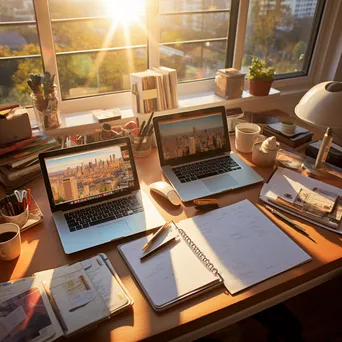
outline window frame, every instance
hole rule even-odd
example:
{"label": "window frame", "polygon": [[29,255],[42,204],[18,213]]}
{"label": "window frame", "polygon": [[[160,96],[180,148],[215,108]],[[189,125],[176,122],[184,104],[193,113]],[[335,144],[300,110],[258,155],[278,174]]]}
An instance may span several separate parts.
{"label": "window frame", "polygon": [[[317,36],[313,50],[312,56],[307,75],[275,80],[273,87],[282,90],[297,89],[310,88],[314,82],[321,79],[324,71],[320,64],[323,60],[321,55],[326,56],[328,52],[336,42],[328,40],[333,33],[337,18],[337,12],[341,13],[341,5],[331,0],[317,0],[325,3]],[[44,68],[57,76],[56,80],[58,87],[58,94],[61,99],[57,66],[57,62],[54,45],[50,16],[48,6],[48,0],[33,0],[36,15],[36,19],[41,46],[42,58],[44,64]],[[105,109],[115,107],[126,108],[130,108],[131,98],[129,91],[120,93],[106,94],[100,94],[89,97],[72,99],[60,100],[61,113],[81,112],[101,108]],[[238,14],[236,18],[236,33],[234,31],[235,43],[230,45],[230,55],[233,50],[233,67],[240,68],[243,54],[249,3],[249,0],[232,0],[232,6],[237,4],[238,8]],[[147,0],[147,13],[146,17],[149,22],[149,30],[147,39],[148,49],[148,62],[150,67],[159,66],[159,42],[153,37],[159,37],[158,18],[159,13],[158,0]],[[188,96],[197,93],[208,92],[213,91],[214,79],[203,79],[205,80],[191,81],[184,83],[179,83],[178,88],[180,97]],[[330,20],[333,15],[334,20]]]}

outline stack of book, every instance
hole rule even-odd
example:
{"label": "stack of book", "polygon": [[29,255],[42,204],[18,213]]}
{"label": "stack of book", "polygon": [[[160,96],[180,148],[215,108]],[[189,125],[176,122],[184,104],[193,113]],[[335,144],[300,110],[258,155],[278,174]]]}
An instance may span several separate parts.
{"label": "stack of book", "polygon": [[177,73],[175,69],[164,67],[159,67],[152,70],[147,70],[143,72],[134,73],[130,74],[131,89],[132,97],[132,108],[135,113],[142,113],[140,114],[150,113],[153,111],[159,111],[176,108],[178,107],[177,78]]}
{"label": "stack of book", "polygon": [[289,133],[282,131],[282,127],[280,122],[276,123],[269,124],[263,128],[263,133],[266,137],[275,136],[278,141],[287,145],[294,148],[303,145],[303,144],[312,140],[313,132],[310,131],[302,127],[298,126],[297,125],[294,133]]}
{"label": "stack of book", "polygon": [[38,154],[53,149],[59,148],[60,144],[53,138],[48,138],[40,132],[33,133],[31,138],[17,142],[13,144],[4,146],[0,146],[0,182],[7,192],[12,191],[30,181],[41,174],[40,165],[38,159]]}

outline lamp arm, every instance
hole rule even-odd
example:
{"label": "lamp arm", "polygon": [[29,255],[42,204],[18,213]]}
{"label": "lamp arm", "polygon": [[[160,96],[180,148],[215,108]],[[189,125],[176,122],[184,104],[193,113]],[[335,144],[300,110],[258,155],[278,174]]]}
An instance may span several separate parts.
{"label": "lamp arm", "polygon": [[327,158],[332,142],[333,139],[332,132],[331,128],[328,127],[325,133],[321,143],[320,147],[315,163],[314,168],[317,169],[320,167],[322,162],[326,162],[325,161]]}

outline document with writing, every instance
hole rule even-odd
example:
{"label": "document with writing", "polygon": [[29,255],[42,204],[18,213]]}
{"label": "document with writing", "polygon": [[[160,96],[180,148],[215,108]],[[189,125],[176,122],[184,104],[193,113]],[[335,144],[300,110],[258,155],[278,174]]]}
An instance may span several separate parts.
{"label": "document with writing", "polygon": [[[182,238],[169,247],[169,246],[154,254],[144,261],[139,260],[143,254],[142,249],[145,244],[150,238],[150,235],[121,245],[118,248],[147,297],[156,311],[162,310],[177,302],[194,295],[221,283],[221,279],[210,270],[207,266],[194,252]],[[168,239],[170,235],[180,234],[174,224],[164,235],[160,243]]]}
{"label": "document with writing", "polygon": [[120,245],[118,248],[155,310],[165,308],[178,301],[189,297],[191,293],[199,293],[210,284],[220,284],[218,276],[230,293],[234,294],[280,273],[290,269],[311,259],[309,255],[305,252],[251,203],[247,199],[233,205],[209,212],[205,214],[181,221],[174,228],[180,235],[179,243],[164,249],[142,262],[140,259],[143,254],[142,249],[149,237],[145,237]]}
{"label": "document with writing", "polygon": [[235,204],[198,216],[181,221],[177,225],[189,235],[193,241],[211,261],[215,266],[224,280],[224,284],[232,295],[260,282],[305,262],[312,258],[305,252],[251,203],[247,199]]}
{"label": "document with writing", "polygon": [[39,272],[30,277],[13,282],[0,284],[0,342],[15,342],[24,341],[42,342],[55,340],[61,336],[70,336],[84,328],[106,319],[132,305],[133,301],[105,255],[99,254],[93,257],[74,264]]}

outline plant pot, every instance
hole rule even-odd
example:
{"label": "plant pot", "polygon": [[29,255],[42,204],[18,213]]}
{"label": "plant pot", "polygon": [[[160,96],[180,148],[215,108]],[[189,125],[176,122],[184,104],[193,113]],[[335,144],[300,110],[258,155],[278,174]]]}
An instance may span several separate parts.
{"label": "plant pot", "polygon": [[263,81],[249,80],[249,93],[255,96],[267,96],[269,93],[273,80],[271,81]]}

